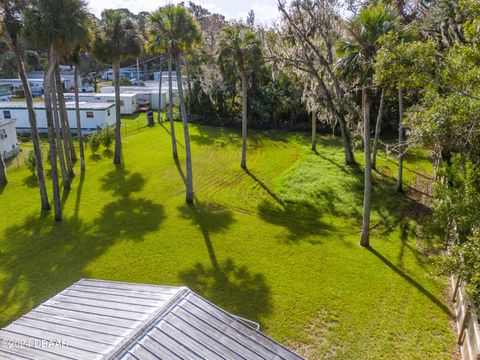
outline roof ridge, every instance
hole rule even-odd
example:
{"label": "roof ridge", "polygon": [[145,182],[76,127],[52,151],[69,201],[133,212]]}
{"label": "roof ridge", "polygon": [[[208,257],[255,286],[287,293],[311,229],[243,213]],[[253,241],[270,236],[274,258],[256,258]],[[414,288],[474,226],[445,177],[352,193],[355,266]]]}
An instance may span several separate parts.
{"label": "roof ridge", "polygon": [[118,359],[128,351],[131,346],[137,342],[140,338],[144,336],[149,329],[158,321],[158,319],[162,317],[166,314],[172,309],[188,295],[193,292],[187,287],[183,286],[178,287],[178,291],[160,308],[150,316],[143,326],[142,326],[125,341],[122,342],[109,352],[105,355],[105,359],[108,360]]}

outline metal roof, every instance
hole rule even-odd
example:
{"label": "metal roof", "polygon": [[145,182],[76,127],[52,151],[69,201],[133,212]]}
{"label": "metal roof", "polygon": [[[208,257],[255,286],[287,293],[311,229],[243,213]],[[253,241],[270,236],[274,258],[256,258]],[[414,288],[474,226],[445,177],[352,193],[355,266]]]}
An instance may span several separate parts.
{"label": "metal roof", "polygon": [[[79,93],[79,97],[114,97],[115,95],[115,93]],[[121,92],[120,95],[122,97],[133,97],[138,94],[127,92]],[[73,93],[66,93],[63,95],[70,97],[72,97],[76,95]]]}
{"label": "metal roof", "polygon": [[0,127],[2,127],[10,124],[14,124],[16,121],[16,119],[0,119]]}
{"label": "metal roof", "polygon": [[[112,103],[102,102],[94,103],[80,102],[79,106],[80,110],[103,110],[108,109],[114,106],[116,104]],[[0,109],[26,109],[27,107],[26,102],[0,102]],[[45,109],[45,104],[42,102],[34,102],[34,109]],[[75,102],[66,102],[66,109],[75,109]]]}
{"label": "metal roof", "polygon": [[248,326],[238,318],[217,307],[185,287],[172,287],[86,279],[82,279],[12,323],[0,331],[0,341],[5,345],[0,347],[0,358],[9,360],[26,359],[44,360],[57,359],[142,359],[302,359],[300,356],[256,330]]}

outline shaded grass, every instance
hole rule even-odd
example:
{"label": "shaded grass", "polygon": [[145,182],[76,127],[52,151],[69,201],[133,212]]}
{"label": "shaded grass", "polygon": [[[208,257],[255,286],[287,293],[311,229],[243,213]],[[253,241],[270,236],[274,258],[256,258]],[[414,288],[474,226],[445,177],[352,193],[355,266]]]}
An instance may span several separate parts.
{"label": "shaded grass", "polygon": [[[388,176],[376,175],[374,201],[372,251],[358,247],[363,176],[361,168],[344,168],[341,143],[321,137],[318,154],[309,151],[307,137],[279,132],[251,132],[248,157],[248,172],[240,169],[239,134],[234,130],[191,125],[195,205],[184,204],[184,148],[179,146],[180,161],[176,163],[172,160],[168,125],[147,128],[143,114],[138,121],[133,117],[125,121],[127,135],[123,138],[125,167],[116,169],[107,155],[100,152],[96,161],[87,158],[87,174],[74,178],[71,191],[64,198],[64,222],[54,225],[51,213],[41,217],[38,208],[38,188],[30,186],[28,170],[24,166],[9,169],[9,184],[0,195],[0,271],[0,324],[5,325],[81,277],[173,285],[186,285],[233,313],[261,323],[263,331],[280,341],[284,341],[312,358],[398,358],[402,359],[449,358],[455,337],[449,330],[449,312],[441,296],[445,282],[429,277],[430,265],[418,247],[413,231],[428,209],[394,192],[394,181]],[[410,181],[429,170],[427,161],[418,154],[406,160],[406,178]],[[383,154],[378,164],[390,174],[395,174],[394,159]],[[181,123],[176,123],[178,142],[182,145]]]}

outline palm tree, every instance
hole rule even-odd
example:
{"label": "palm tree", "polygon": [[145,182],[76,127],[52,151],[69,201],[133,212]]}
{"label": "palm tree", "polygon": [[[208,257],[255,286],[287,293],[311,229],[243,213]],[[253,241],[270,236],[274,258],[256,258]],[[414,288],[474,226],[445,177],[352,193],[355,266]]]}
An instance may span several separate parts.
{"label": "palm tree", "polygon": [[[169,74],[171,73],[171,58],[174,61],[177,78],[178,93],[185,141],[186,161],[186,203],[193,203],[194,196],[193,191],[193,185],[192,164],[190,142],[187,115],[182,80],[180,59],[184,53],[188,51],[201,41],[201,34],[199,25],[193,16],[182,6],[167,5],[156,12],[152,15],[153,19],[159,18],[158,23],[162,22],[163,34],[167,47],[169,55]],[[169,75],[169,87],[171,82],[171,76]],[[172,101],[171,95],[169,99],[170,105]]]}
{"label": "palm tree", "polygon": [[[63,87],[60,76],[58,59],[54,69],[55,95],[56,101],[54,105],[54,109],[59,112],[59,129],[60,139],[63,143],[63,146],[65,150],[65,154],[67,179],[72,179],[75,175],[73,170],[72,151],[76,158],[76,156],[70,131],[64,96]],[[59,150],[59,155],[61,152]]]}
{"label": "palm tree", "polygon": [[[169,90],[168,99],[168,109],[167,113],[169,120],[171,137],[173,158],[178,160],[178,156],[175,131],[173,119],[173,100],[172,77],[172,67],[173,59],[170,46],[172,39],[167,36],[171,35],[171,24],[167,16],[168,12],[167,10],[160,9],[153,12],[149,17],[148,40],[146,46],[147,51],[151,53],[158,53],[167,54],[168,72],[168,92]],[[160,83],[159,87],[161,88],[162,75],[161,66],[160,67]],[[159,94],[159,95],[161,99],[161,94]]]}
{"label": "palm tree", "polygon": [[138,31],[137,27],[133,21],[120,11],[114,10],[104,10],[102,13],[102,19],[100,22],[99,27],[95,34],[94,39],[93,54],[100,60],[107,63],[111,63],[114,71],[115,99],[116,116],[115,137],[115,148],[113,162],[116,165],[120,165],[122,161],[121,128],[120,103],[120,62],[125,59],[137,57],[142,51],[143,43],[142,38]]}
{"label": "palm tree", "polygon": [[340,42],[337,47],[337,51],[341,58],[337,64],[337,68],[346,79],[353,80],[362,90],[363,122],[365,162],[364,186],[363,218],[360,245],[365,247],[369,247],[370,227],[370,217],[372,197],[372,185],[370,141],[370,116],[371,98],[370,94],[372,85],[373,69],[373,63],[374,57],[379,48],[379,39],[385,34],[395,29],[397,24],[397,17],[395,9],[380,3],[377,3],[361,9],[359,13],[348,21],[347,25],[348,39]]}
{"label": "palm tree", "polygon": [[27,78],[24,64],[18,43],[18,38],[24,28],[21,19],[21,3],[17,1],[0,0],[0,12],[2,15],[2,24],[9,41],[11,47],[14,52],[20,79],[21,79],[27,106],[31,134],[36,164],[36,171],[40,194],[41,204],[41,209],[47,211],[51,209],[46,186],[42,155],[37,127],[36,116],[33,105],[33,99]]}
{"label": "palm tree", "polygon": [[68,173],[69,177],[72,178],[75,176],[73,169],[73,164],[77,161],[77,157],[74,146],[66,108],[63,85],[61,81],[59,62],[58,59],[55,65],[55,83],[57,95],[60,116],[63,142],[65,148]]}
{"label": "palm tree", "polygon": [[55,214],[55,220],[60,221],[62,217],[60,194],[58,186],[57,149],[60,160],[64,190],[68,191],[70,187],[68,175],[65,170],[62,144],[57,109],[58,105],[55,81],[55,68],[58,62],[59,56],[65,56],[70,52],[73,45],[83,38],[88,31],[89,16],[85,2],[81,0],[38,0],[33,7],[29,7],[24,16],[26,33],[28,38],[39,46],[48,49],[49,53],[47,70],[45,74],[45,105],[47,118],[50,150]]}
{"label": "palm tree", "polygon": [[251,29],[241,25],[225,27],[221,32],[218,42],[218,61],[222,64],[226,63],[235,64],[237,70],[241,78],[242,90],[242,148],[241,167],[246,170],[247,115],[247,106],[248,78],[249,74],[256,70],[256,65],[261,57],[261,52],[260,41],[256,38],[255,34]]}

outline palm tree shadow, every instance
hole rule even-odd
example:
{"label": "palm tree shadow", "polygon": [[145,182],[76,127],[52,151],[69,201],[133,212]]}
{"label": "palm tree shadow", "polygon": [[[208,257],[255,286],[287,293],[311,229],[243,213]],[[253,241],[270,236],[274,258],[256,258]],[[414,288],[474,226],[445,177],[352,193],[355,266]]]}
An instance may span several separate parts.
{"label": "palm tree shadow", "polygon": [[23,179],[22,184],[30,188],[33,188],[38,187],[38,180],[36,176],[35,175],[31,175]]}
{"label": "palm tree shadow", "polygon": [[253,179],[271,198],[281,206],[285,205],[282,199],[281,199],[262,181],[257,177],[247,168],[243,169],[245,173]]}
{"label": "palm tree shadow", "polygon": [[79,181],[76,194],[76,197],[74,209],[74,217],[76,217],[78,218],[80,208],[81,196],[83,186],[85,178],[85,173],[83,170],[80,175]]}
{"label": "palm tree shadow", "polygon": [[386,258],[373,248],[369,246],[368,250],[376,257],[385,264],[389,268],[405,280],[414,287],[426,297],[446,314],[451,318],[453,318],[453,315],[448,307],[430,292],[414,279],[392,263]]}
{"label": "palm tree shadow", "polygon": [[179,277],[183,283],[206,298],[227,309],[234,314],[242,316],[254,321],[260,322],[261,318],[271,312],[271,292],[262,274],[251,274],[245,266],[238,266],[230,257],[222,262],[217,259],[212,240],[211,234],[225,231],[234,221],[232,213],[220,206],[202,203],[195,197],[195,203],[182,205],[179,209],[183,217],[191,220],[193,225],[199,226],[209,256],[210,266],[197,262],[191,269],[180,272]]}
{"label": "palm tree shadow", "polygon": [[174,161],[178,172],[182,179],[184,183],[185,185],[186,183],[186,178],[180,163],[178,158],[174,158]]}
{"label": "palm tree shadow", "polygon": [[[8,227],[2,235],[5,239],[5,244],[0,253],[0,273],[2,277],[0,281],[0,327],[16,318],[80,278],[89,276],[88,265],[119,241],[143,241],[146,235],[156,231],[165,218],[165,214],[163,206],[146,199],[134,197],[134,193],[141,190],[145,182],[142,176],[136,173],[131,174],[123,169],[116,169],[102,179],[105,191],[112,191],[116,199],[104,205],[96,218],[87,222],[78,217],[78,210],[70,217],[65,217],[61,223],[54,224],[51,213],[46,216],[31,216],[22,223]],[[77,191],[76,208],[79,209],[82,178]]]}

